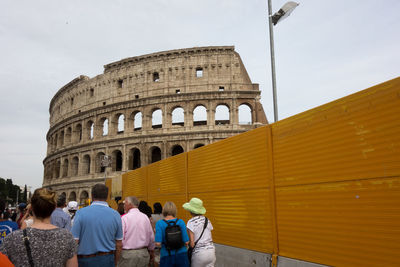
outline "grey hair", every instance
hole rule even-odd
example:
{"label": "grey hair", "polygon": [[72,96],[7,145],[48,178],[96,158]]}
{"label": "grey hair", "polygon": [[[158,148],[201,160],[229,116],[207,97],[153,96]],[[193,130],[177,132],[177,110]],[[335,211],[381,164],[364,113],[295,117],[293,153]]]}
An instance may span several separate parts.
{"label": "grey hair", "polygon": [[129,203],[136,207],[140,206],[139,205],[139,201],[137,197],[133,196],[127,196],[125,200]]}

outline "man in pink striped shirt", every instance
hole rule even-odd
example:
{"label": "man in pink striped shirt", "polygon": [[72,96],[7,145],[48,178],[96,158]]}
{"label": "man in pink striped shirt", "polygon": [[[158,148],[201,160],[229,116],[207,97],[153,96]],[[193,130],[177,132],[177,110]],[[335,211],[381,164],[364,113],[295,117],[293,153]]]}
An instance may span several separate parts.
{"label": "man in pink striped shirt", "polygon": [[141,267],[147,267],[149,263],[154,257],[154,247],[155,249],[154,233],[149,218],[138,210],[139,201],[136,197],[130,196],[125,198],[124,205],[125,215],[121,217],[122,223],[123,234],[122,247],[122,251],[120,259],[118,263],[118,267],[132,266]]}

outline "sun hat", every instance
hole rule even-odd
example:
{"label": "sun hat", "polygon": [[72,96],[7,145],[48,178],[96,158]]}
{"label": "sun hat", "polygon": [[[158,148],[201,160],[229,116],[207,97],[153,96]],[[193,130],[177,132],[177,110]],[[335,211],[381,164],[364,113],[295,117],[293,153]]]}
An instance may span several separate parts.
{"label": "sun hat", "polygon": [[203,206],[203,202],[201,199],[197,198],[192,198],[190,201],[190,202],[183,204],[183,207],[184,209],[189,211],[194,214],[200,214],[202,215],[206,213],[206,209]]}
{"label": "sun hat", "polygon": [[78,210],[78,203],[75,201],[70,201],[67,206],[67,209],[70,210]]}

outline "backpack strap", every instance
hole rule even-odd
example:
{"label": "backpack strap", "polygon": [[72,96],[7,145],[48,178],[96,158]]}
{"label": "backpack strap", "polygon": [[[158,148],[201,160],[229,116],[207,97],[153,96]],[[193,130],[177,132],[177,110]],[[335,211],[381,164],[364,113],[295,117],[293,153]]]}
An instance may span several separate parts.
{"label": "backpack strap", "polygon": [[27,235],[27,230],[25,229],[23,229],[23,238],[24,242],[27,252],[29,263],[31,267],[35,266],[34,265],[32,256],[31,251],[30,245],[29,238]]}
{"label": "backpack strap", "polygon": [[204,232],[207,227],[208,223],[208,219],[209,218],[205,217],[205,221],[202,232],[200,236],[195,243],[193,249],[193,251],[199,241],[202,237]]}

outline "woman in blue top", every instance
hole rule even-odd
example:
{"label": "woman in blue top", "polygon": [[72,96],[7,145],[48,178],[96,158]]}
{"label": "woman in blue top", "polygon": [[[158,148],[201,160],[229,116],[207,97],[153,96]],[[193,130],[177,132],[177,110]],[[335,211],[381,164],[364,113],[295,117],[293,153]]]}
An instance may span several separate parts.
{"label": "woman in blue top", "polygon": [[[172,202],[165,202],[162,212],[165,220],[159,220],[156,224],[156,228],[155,241],[157,246],[161,246],[160,257],[160,267],[185,267],[189,266],[189,263],[187,253],[187,247],[189,240],[185,223],[183,220],[176,218],[177,210],[176,205]],[[171,249],[168,250],[166,246],[166,236],[165,231],[169,223],[171,224],[175,223],[178,227],[179,226],[181,231],[182,237],[182,247],[178,249],[171,250]]]}

